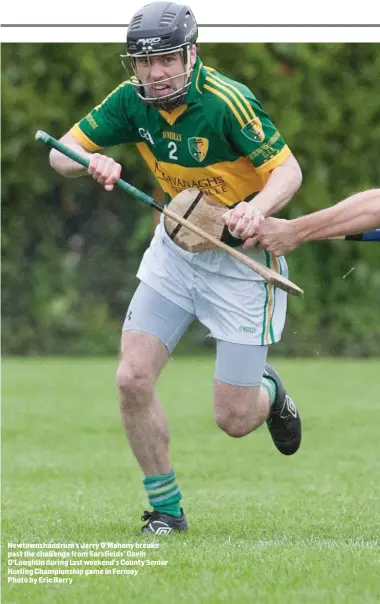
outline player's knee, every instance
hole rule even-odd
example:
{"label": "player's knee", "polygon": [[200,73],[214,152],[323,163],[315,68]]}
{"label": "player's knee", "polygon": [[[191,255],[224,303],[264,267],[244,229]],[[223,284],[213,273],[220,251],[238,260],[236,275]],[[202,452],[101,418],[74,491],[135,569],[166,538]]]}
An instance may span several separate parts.
{"label": "player's knee", "polygon": [[250,415],[245,409],[230,406],[232,407],[220,408],[215,411],[215,420],[218,427],[231,437],[238,438],[242,437],[248,434],[252,431],[252,425]]}
{"label": "player's knee", "polygon": [[216,423],[218,427],[229,435],[236,438],[242,437],[248,434],[261,425],[263,420],[260,413],[259,403],[260,389],[255,387],[247,387],[233,386],[216,380],[214,394],[214,411]]}
{"label": "player's knee", "polygon": [[116,375],[116,381],[121,398],[122,403],[126,402],[130,403],[144,399],[146,395],[150,394],[154,388],[154,381],[147,367],[146,368],[142,362],[141,364],[134,361],[125,361],[120,362]]}

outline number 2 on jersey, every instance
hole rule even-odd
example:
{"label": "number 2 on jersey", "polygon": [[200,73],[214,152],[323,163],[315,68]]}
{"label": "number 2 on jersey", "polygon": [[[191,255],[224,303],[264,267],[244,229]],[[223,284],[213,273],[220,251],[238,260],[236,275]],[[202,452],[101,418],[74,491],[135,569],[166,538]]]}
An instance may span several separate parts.
{"label": "number 2 on jersey", "polygon": [[177,149],[177,144],[172,141],[168,143],[168,147],[170,150],[169,154],[169,158],[174,160],[178,160],[178,156],[176,155]]}

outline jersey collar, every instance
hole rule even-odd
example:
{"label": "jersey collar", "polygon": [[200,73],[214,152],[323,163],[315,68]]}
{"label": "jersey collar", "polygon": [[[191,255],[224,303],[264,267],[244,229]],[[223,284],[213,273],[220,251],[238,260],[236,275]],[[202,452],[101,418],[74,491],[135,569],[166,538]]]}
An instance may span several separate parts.
{"label": "jersey collar", "polygon": [[191,83],[183,104],[180,105],[170,112],[163,110],[159,110],[159,112],[164,119],[172,126],[180,116],[187,110],[188,106],[196,103],[201,99],[203,85],[207,74],[207,72],[202,63],[199,57],[197,57],[192,75]]}
{"label": "jersey collar", "polygon": [[188,105],[199,101],[202,94],[202,92],[204,81],[207,75],[207,72],[202,63],[200,57],[197,57],[195,63],[190,86],[189,90],[185,99],[185,103]]}

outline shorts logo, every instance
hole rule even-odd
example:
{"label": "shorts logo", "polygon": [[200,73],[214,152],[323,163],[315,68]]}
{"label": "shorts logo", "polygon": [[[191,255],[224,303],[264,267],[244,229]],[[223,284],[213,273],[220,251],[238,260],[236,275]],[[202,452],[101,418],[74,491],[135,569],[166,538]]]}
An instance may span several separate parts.
{"label": "shorts logo", "polygon": [[261,120],[256,116],[248,122],[240,131],[250,140],[254,142],[263,142],[265,138],[265,134],[262,128]]}
{"label": "shorts logo", "polygon": [[209,140],[205,138],[199,137],[193,137],[188,139],[188,145],[189,151],[192,157],[199,162],[202,162],[205,158],[207,154],[209,146]]}
{"label": "shorts logo", "polygon": [[246,326],[241,325],[240,327],[239,325],[239,331],[242,332],[251,333],[255,333],[256,329],[254,328],[256,327]]}

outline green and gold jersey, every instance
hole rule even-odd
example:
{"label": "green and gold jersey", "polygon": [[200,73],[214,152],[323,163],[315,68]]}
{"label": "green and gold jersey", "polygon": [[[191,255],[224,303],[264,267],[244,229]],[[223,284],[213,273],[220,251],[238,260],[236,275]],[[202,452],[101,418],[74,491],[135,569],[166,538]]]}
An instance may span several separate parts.
{"label": "green and gold jersey", "polygon": [[72,128],[71,132],[88,151],[92,152],[123,143],[134,143],[169,199],[184,189],[197,188],[229,207],[250,198],[263,189],[271,171],[290,155],[290,150],[272,122],[250,90],[245,86],[226,77],[214,70],[203,66],[199,58],[197,58],[190,88],[186,98],[186,103],[169,112],[146,105],[137,95],[131,83],[127,80],[109,94],[102,103],[95,108]]}

